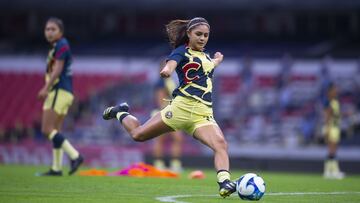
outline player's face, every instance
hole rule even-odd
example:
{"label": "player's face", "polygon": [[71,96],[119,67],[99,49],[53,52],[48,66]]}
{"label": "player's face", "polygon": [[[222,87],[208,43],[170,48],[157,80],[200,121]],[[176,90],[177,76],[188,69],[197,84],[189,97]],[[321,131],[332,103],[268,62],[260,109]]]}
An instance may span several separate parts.
{"label": "player's face", "polygon": [[62,33],[59,28],[57,24],[55,23],[50,21],[49,23],[48,21],[45,27],[45,31],[44,29],[45,36],[48,42],[52,43],[58,40],[62,37]]}
{"label": "player's face", "polygon": [[209,34],[210,30],[209,30],[208,26],[204,25],[199,25],[189,31],[187,33],[189,40],[189,45],[191,49],[199,51],[203,51],[207,43],[209,38]]}

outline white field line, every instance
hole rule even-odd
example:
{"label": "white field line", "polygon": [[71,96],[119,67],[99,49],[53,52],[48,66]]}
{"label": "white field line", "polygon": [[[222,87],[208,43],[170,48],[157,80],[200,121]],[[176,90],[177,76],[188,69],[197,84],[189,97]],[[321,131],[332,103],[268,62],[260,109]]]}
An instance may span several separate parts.
{"label": "white field line", "polygon": [[[345,191],[343,192],[285,192],[267,193],[264,195],[268,196],[295,196],[314,195],[355,195],[360,195],[360,192],[354,191]],[[179,198],[199,197],[215,197],[219,195],[173,195],[175,196],[170,196],[156,197],[156,201],[157,200],[161,202],[165,202],[182,203],[191,203],[189,202],[188,202],[177,200]]]}

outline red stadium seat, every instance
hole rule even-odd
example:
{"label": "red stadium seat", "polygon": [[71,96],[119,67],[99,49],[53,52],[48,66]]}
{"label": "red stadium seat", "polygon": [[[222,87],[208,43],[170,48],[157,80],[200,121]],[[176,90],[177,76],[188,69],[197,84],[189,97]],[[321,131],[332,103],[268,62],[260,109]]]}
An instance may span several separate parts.
{"label": "red stadium seat", "polygon": [[[2,93],[2,98],[0,101],[0,108],[1,112],[0,117],[0,126],[9,127],[14,127],[16,122],[20,121],[25,127],[30,127],[35,120],[40,120],[42,102],[37,99],[37,94],[44,83],[44,78],[43,74],[37,73],[24,73],[4,72],[0,72],[0,90]],[[91,94],[91,93],[99,91],[114,83],[118,82],[122,79],[121,76],[115,75],[97,75],[84,74],[80,75],[74,75],[74,91],[75,97],[79,99],[79,101],[85,101]]]}

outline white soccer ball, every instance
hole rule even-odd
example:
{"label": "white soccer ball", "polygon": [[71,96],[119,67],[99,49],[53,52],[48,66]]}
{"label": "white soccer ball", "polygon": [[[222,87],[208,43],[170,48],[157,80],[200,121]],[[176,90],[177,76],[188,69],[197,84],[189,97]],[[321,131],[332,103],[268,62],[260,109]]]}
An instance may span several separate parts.
{"label": "white soccer ball", "polygon": [[236,187],[239,197],[244,200],[260,200],[264,194],[265,192],[265,183],[263,179],[259,176],[256,174],[252,173],[248,173],[238,178],[240,179],[236,181]]}

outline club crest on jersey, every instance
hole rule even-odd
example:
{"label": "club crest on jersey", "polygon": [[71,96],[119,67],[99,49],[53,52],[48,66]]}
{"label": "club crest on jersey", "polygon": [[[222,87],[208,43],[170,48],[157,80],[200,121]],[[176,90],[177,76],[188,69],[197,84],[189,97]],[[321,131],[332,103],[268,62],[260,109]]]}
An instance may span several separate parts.
{"label": "club crest on jersey", "polygon": [[171,111],[167,111],[165,114],[165,116],[167,119],[171,119],[173,117],[173,113]]}

